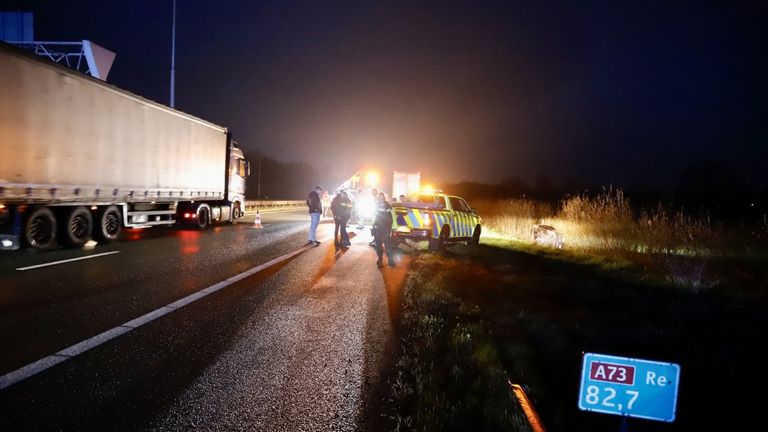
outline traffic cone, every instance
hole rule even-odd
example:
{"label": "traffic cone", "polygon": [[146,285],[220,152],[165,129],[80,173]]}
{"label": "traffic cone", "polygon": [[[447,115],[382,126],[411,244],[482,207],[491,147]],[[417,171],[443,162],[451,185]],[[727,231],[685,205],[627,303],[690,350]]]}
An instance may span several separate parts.
{"label": "traffic cone", "polygon": [[254,224],[252,228],[263,228],[261,222],[260,213],[258,209],[257,212],[255,216]]}

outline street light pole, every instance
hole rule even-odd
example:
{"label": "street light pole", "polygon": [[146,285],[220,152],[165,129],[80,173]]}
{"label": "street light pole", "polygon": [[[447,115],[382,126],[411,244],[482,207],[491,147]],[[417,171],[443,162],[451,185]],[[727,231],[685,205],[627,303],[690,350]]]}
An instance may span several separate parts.
{"label": "street light pole", "polygon": [[172,28],[172,40],[171,61],[170,84],[170,107],[173,108],[175,107],[175,47],[176,25],[176,0],[173,0]]}

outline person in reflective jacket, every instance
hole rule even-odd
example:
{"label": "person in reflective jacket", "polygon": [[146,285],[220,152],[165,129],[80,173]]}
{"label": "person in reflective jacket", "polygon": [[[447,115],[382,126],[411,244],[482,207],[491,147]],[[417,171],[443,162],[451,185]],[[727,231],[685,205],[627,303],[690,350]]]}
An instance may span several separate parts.
{"label": "person in reflective jacket", "polygon": [[341,190],[331,202],[331,210],[333,214],[335,224],[334,235],[334,245],[346,248],[350,246],[349,236],[346,230],[347,223],[351,217],[352,203],[345,190]]}
{"label": "person in reflective jacket", "polygon": [[380,193],[377,198],[377,206],[372,230],[374,235],[375,246],[378,258],[376,266],[381,267],[383,264],[383,253],[385,248],[388,259],[388,265],[395,266],[394,251],[391,240],[391,233],[393,218],[391,205],[387,202],[384,194]]}

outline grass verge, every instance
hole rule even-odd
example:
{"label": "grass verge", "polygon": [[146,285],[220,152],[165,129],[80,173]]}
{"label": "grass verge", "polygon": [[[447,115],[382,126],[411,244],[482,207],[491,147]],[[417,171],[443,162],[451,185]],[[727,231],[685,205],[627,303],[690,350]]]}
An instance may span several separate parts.
{"label": "grass verge", "polygon": [[507,377],[525,387],[548,430],[607,430],[619,428],[619,417],[583,412],[576,408],[582,353],[591,352],[679,363],[682,368],[677,421],[671,425],[633,418],[629,430],[701,430],[721,427],[728,431],[760,423],[761,399],[744,397],[750,390],[768,384],[764,374],[757,373],[768,358],[763,335],[768,323],[764,270],[758,275],[752,275],[749,296],[735,295],[728,289],[696,291],[669,284],[660,284],[638,281],[636,264],[615,265],[616,261],[570,254],[566,251],[545,251],[517,243],[491,242],[476,248],[458,247],[445,254],[422,254],[413,261],[403,297],[403,316],[397,328],[402,348],[388,379],[391,401],[388,429],[402,430],[528,430],[528,426],[506,382]]}

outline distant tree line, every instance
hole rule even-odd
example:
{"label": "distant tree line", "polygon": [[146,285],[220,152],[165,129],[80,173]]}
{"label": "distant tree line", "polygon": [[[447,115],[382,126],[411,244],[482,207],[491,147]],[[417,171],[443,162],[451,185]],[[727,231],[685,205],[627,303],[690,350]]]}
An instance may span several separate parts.
{"label": "distant tree line", "polygon": [[468,181],[441,184],[440,188],[448,192],[462,196],[470,200],[479,200],[513,198],[528,198],[556,202],[570,195],[593,192],[597,194],[607,187],[621,188],[635,207],[651,208],[661,205],[671,210],[682,210],[689,214],[708,215],[714,220],[749,224],[754,223],[764,223],[768,209],[768,185],[750,182],[743,177],[740,172],[728,164],[718,160],[704,160],[690,164],[681,170],[674,181],[665,185],[645,184],[641,183],[604,185],[573,181],[556,184],[543,176],[530,183],[515,177],[511,177],[497,184],[491,184]]}
{"label": "distant tree line", "polygon": [[247,157],[251,165],[251,172],[246,182],[246,197],[251,200],[260,199],[289,200],[305,199],[309,191],[317,181],[317,173],[315,168],[306,162],[282,162],[256,153],[248,152]]}
{"label": "distant tree line", "polygon": [[332,191],[345,179],[345,173],[327,166],[318,166],[302,161],[283,162],[264,155],[256,151],[247,151],[246,156],[251,166],[251,172],[246,182],[246,198],[250,200],[262,199],[279,200],[305,200],[309,192],[317,185],[321,185],[325,190]]}

